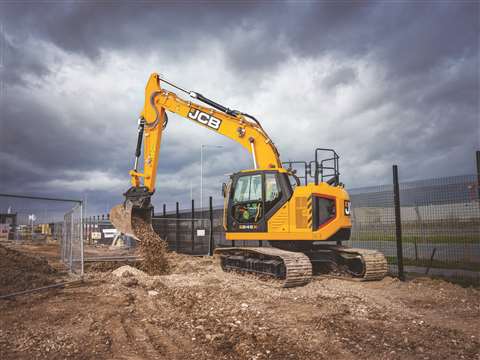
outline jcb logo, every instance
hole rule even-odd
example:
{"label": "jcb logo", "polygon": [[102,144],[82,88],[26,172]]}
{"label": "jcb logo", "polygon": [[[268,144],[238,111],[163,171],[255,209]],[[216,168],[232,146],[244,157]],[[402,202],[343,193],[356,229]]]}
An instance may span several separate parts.
{"label": "jcb logo", "polygon": [[210,115],[199,110],[191,108],[188,114],[188,117],[212,128],[216,130],[218,130],[221,124],[221,120],[218,119]]}

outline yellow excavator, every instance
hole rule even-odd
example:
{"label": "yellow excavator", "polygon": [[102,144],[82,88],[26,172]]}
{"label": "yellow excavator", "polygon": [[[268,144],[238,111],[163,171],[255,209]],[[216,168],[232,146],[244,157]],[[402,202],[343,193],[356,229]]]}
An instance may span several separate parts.
{"label": "yellow excavator", "polygon": [[[307,284],[315,273],[334,268],[359,280],[378,280],[383,278],[387,271],[387,261],[383,254],[374,250],[356,249],[343,246],[341,242],[349,240],[351,229],[349,196],[339,178],[339,156],[332,149],[315,149],[315,160],[309,163],[305,162],[305,185],[301,185],[300,178],[292,168],[293,163],[287,168],[283,168],[277,148],[255,117],[236,110],[232,110],[197,93],[183,89],[154,73],[150,77],[146,86],[144,106],[139,118],[138,135],[134,166],[130,173],[132,185],[125,194],[125,203],[115,206],[110,213],[111,222],[120,232],[134,236],[141,242],[144,231],[139,231],[134,224],[141,223],[151,227],[152,206],[151,198],[154,193],[162,134],[168,121],[167,110],[239,143],[252,155],[253,169],[241,171],[232,175],[228,184],[223,184],[224,206],[223,224],[227,240],[236,240],[268,242],[269,246],[217,248],[214,254],[223,270],[250,273],[278,278],[284,287],[292,287]],[[207,106],[203,106],[181,98],[176,94],[161,87],[163,82]],[[138,170],[143,141],[143,171]],[[308,182],[307,167],[315,182]],[[327,151],[327,158],[319,159]]]}

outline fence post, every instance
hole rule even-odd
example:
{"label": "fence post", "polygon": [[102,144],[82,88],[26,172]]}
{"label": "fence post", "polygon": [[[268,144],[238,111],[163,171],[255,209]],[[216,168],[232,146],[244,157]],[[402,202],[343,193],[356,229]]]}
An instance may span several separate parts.
{"label": "fence post", "polygon": [[92,233],[94,230],[93,225],[94,221],[94,217],[90,216],[89,219],[89,223],[88,240],[88,244],[92,245]]}
{"label": "fence post", "polygon": [[69,241],[70,245],[69,264],[70,271],[73,272],[73,243],[72,245],[74,234],[74,210],[72,209],[69,216],[70,216],[70,232]]}
{"label": "fence post", "polygon": [[476,159],[477,177],[477,185],[478,199],[480,202],[480,150],[477,150],[476,153]]}
{"label": "fence post", "polygon": [[209,251],[208,255],[211,256],[213,255],[214,247],[214,243],[213,224],[213,200],[211,195],[209,198],[209,219],[210,225],[209,244]]}
{"label": "fence post", "polygon": [[192,199],[191,202],[191,243],[191,251],[192,255],[194,252],[194,248],[195,244],[194,245],[195,235],[195,212],[194,199]]}
{"label": "fence post", "polygon": [[166,204],[163,204],[163,216],[165,219],[166,215]]}
{"label": "fence post", "polygon": [[83,229],[84,223],[83,225],[84,213],[83,215],[84,209],[84,204],[82,201],[80,204],[80,217],[81,221],[80,230],[80,248],[81,274],[83,277],[84,273],[84,248]]}
{"label": "fence post", "polygon": [[404,280],[403,254],[402,243],[402,226],[401,222],[400,199],[400,195],[398,175],[398,169],[397,165],[393,165],[393,174],[394,196],[395,218],[396,234],[397,256],[398,272],[398,276],[400,280]]}
{"label": "fence post", "polygon": [[176,212],[175,231],[175,247],[177,254],[179,251],[179,236],[178,231],[179,233],[179,227],[178,223],[179,219],[179,204],[180,203],[176,202]]}

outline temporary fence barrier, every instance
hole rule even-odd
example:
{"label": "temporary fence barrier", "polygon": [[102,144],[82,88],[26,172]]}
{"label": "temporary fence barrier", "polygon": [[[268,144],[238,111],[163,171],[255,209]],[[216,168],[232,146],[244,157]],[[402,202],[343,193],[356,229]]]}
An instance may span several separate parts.
{"label": "temporary fence barrier", "polygon": [[83,274],[83,202],[79,200],[50,197],[35,196],[1,193],[0,198],[0,242],[5,246],[9,246],[34,255],[39,255],[47,257],[52,261],[56,259],[62,262],[71,272]]}

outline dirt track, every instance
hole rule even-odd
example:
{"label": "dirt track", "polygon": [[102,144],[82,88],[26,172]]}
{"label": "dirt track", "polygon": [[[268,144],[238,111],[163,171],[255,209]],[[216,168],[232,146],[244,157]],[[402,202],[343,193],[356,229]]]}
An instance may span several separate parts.
{"label": "dirt track", "polygon": [[34,295],[0,302],[0,359],[65,359],[333,359],[480,359],[480,296],[480,292],[437,280],[419,279],[403,283],[391,278],[375,283],[361,283],[332,279],[318,279],[299,289],[277,289],[266,283],[260,283],[248,277],[222,273],[215,270],[209,258],[196,258],[170,254],[172,275],[150,276],[135,270],[87,274],[85,286]]}

